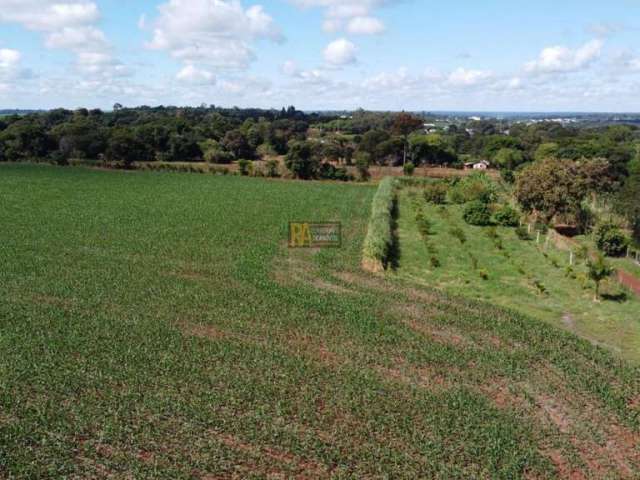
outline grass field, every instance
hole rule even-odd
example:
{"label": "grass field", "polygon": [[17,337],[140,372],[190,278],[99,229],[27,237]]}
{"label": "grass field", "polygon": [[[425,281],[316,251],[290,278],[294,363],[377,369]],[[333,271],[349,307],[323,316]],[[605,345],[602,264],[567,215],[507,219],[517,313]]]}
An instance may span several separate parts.
{"label": "grass field", "polygon": [[[434,290],[398,275],[376,276],[360,272],[360,256],[374,188],[369,186],[272,181],[246,178],[0,165],[0,478],[505,478],[635,478],[639,473],[640,371],[634,366],[563,330],[508,310]],[[287,222],[305,220],[343,222],[343,249],[288,250]],[[408,245],[403,243],[402,259],[408,259]]]}
{"label": "grass field", "polygon": [[[462,207],[454,205],[443,207],[427,204],[418,194],[410,199],[410,190],[403,190],[400,203],[400,240],[402,255],[400,274],[413,280],[442,288],[448,291],[512,308],[570,330],[635,362],[640,362],[640,299],[628,292],[624,301],[607,300],[594,302],[594,285],[588,278],[584,260],[576,259],[571,271],[567,270],[570,265],[569,252],[554,247],[554,241],[545,246],[545,237],[541,235],[539,245],[533,233],[530,241],[519,240],[513,228],[497,228],[493,239],[489,228],[469,226],[462,218]],[[441,266],[434,268],[430,263],[430,255],[416,225],[415,211],[418,204],[432,224],[430,242],[437,246]],[[451,231],[457,227],[464,232],[465,242],[460,241]],[[610,281],[602,290],[620,292],[614,281]]]}

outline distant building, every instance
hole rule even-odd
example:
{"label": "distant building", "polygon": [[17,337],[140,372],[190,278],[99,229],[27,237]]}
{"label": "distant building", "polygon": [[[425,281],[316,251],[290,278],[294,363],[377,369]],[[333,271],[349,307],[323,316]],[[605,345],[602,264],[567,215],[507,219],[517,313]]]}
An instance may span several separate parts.
{"label": "distant building", "polygon": [[490,162],[486,161],[487,160],[483,160],[479,162],[469,162],[464,164],[464,169],[467,170],[487,170],[490,166]]}

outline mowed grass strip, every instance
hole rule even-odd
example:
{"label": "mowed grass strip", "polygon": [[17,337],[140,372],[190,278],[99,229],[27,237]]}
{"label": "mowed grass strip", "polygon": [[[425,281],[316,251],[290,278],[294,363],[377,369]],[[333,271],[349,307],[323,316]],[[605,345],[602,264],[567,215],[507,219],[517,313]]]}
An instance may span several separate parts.
{"label": "mowed grass strip", "polygon": [[[637,451],[628,443],[637,437],[640,390],[637,370],[577,337],[523,316],[481,303],[450,296],[402,279],[371,276],[358,269],[374,189],[367,186],[274,181],[175,174],[105,172],[25,166],[1,166],[0,171],[0,225],[0,257],[0,476],[23,478],[550,478],[596,466],[606,473],[637,473]],[[342,221],[343,249],[289,250],[286,245],[288,221]],[[607,444],[625,454],[612,459]]]}

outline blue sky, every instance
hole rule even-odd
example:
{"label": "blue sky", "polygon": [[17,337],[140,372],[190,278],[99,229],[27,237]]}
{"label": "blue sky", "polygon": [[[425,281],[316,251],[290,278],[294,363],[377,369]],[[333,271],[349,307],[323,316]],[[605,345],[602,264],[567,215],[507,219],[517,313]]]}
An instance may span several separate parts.
{"label": "blue sky", "polygon": [[640,111],[640,0],[505,1],[501,0],[444,2],[421,0],[0,0],[0,108],[111,107],[116,101],[125,105],[156,104],[280,107],[291,104],[303,109],[355,109],[554,111]]}

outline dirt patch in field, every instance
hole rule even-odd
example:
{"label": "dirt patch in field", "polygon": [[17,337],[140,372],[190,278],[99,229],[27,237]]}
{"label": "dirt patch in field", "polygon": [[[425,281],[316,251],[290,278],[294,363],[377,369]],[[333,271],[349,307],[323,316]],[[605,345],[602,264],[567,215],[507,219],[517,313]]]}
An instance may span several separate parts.
{"label": "dirt patch in field", "polygon": [[556,468],[559,478],[569,480],[586,480],[586,476],[580,469],[573,467],[560,450],[554,449],[544,449],[540,452],[545,456],[548,457]]}
{"label": "dirt patch in field", "polygon": [[408,364],[403,358],[397,358],[393,366],[378,366],[373,368],[386,380],[423,388],[435,391],[439,391],[453,388],[456,382],[454,377],[460,376],[460,372],[451,367],[446,367],[438,368],[434,366],[417,366]]}
{"label": "dirt patch in field", "polygon": [[55,296],[43,294],[32,294],[32,302],[50,306],[58,308],[63,310],[67,310],[71,308],[73,304],[72,300],[62,298]]}
{"label": "dirt patch in field", "polygon": [[472,348],[476,346],[474,342],[465,336],[453,329],[440,327],[420,322],[410,319],[403,322],[414,331],[434,342],[446,345],[452,345],[458,347]]}
{"label": "dirt patch in field", "polygon": [[[538,394],[535,399],[535,407],[538,417],[545,423],[554,427],[573,447],[584,465],[589,478],[637,478],[640,473],[640,436],[621,425],[614,418],[603,418],[593,403],[587,399],[573,399],[569,401],[558,394]],[[571,478],[582,478],[577,475],[586,475],[583,471],[573,470]]]}
{"label": "dirt patch in field", "polygon": [[529,403],[521,393],[516,388],[512,388],[513,382],[504,378],[493,378],[488,380],[479,386],[479,391],[489,399],[498,409],[516,409],[521,410],[529,407]]}
{"label": "dirt patch in field", "polygon": [[196,337],[200,338],[217,339],[221,339],[229,336],[227,333],[211,325],[199,324],[189,324],[184,326],[184,331],[187,335]]}
{"label": "dirt patch in field", "polygon": [[197,271],[193,270],[182,270],[184,271],[173,272],[171,275],[184,280],[196,281],[200,281],[208,279],[208,275],[202,272]]}
{"label": "dirt patch in field", "polygon": [[275,261],[272,270],[272,277],[279,285],[287,287],[296,286],[301,284],[309,286],[319,290],[337,294],[345,294],[351,292],[346,286],[319,277],[315,266],[312,259],[313,251],[306,250],[303,252],[295,252],[291,253],[284,259],[281,258]]}
{"label": "dirt patch in field", "polygon": [[[293,478],[302,480],[306,479],[325,478],[330,475],[329,469],[323,465],[313,460],[303,458],[286,451],[273,447],[253,445],[242,440],[235,436],[227,434],[218,434],[217,437],[223,445],[231,449],[242,452],[257,460],[262,459],[267,459],[271,465],[275,464],[279,467],[260,467],[258,460],[254,465],[248,465],[248,470],[254,473],[258,472],[269,475],[271,478]],[[211,478],[204,475],[202,478]]]}
{"label": "dirt patch in field", "polygon": [[289,349],[301,356],[308,356],[321,363],[335,367],[340,365],[346,362],[346,360],[333,351],[332,352],[321,339],[300,331],[293,330],[285,337],[284,341]]}

